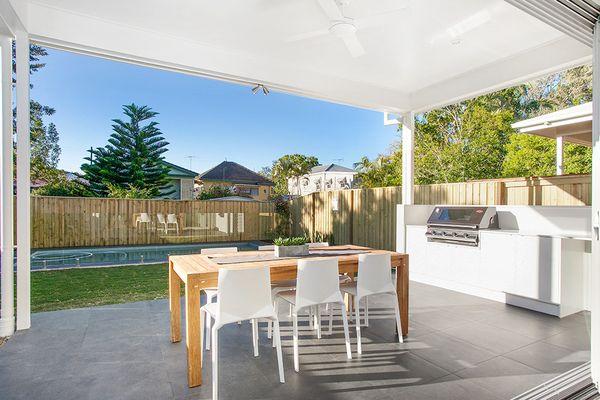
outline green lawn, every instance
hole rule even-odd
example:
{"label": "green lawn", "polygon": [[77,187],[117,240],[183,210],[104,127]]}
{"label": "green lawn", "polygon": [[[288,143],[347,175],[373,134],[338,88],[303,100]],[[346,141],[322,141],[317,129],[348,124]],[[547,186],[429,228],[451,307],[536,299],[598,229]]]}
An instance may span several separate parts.
{"label": "green lawn", "polygon": [[54,310],[85,307],[156,299],[168,297],[168,264],[153,265],[95,268],[78,268],[55,271],[40,271],[31,273],[31,304],[32,312],[50,311]]}

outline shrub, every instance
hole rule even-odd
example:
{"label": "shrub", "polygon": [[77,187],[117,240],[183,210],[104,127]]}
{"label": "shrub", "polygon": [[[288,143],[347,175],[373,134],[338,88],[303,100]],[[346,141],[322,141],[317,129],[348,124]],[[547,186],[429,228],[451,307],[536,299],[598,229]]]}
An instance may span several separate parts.
{"label": "shrub", "polygon": [[277,246],[297,246],[306,244],[309,240],[305,237],[288,237],[284,238],[280,237],[274,240],[274,244]]}
{"label": "shrub", "polygon": [[32,192],[33,195],[44,196],[53,196],[76,197],[94,197],[94,193],[82,182],[75,180],[68,180],[64,178],[60,178],[55,181],[49,183],[44,186],[37,189]]}
{"label": "shrub", "polygon": [[208,200],[216,198],[226,197],[234,195],[230,188],[226,187],[218,186],[211,186],[201,191],[198,196],[198,200]]}
{"label": "shrub", "polygon": [[108,190],[108,197],[112,198],[131,199],[150,199],[154,198],[153,193],[154,188],[139,188],[130,184],[126,187],[121,186],[110,183],[106,183]]}

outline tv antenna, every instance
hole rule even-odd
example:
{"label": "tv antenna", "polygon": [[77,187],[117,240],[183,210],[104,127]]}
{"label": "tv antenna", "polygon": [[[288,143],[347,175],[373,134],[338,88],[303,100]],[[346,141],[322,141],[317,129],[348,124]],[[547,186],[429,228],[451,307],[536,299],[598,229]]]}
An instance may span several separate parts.
{"label": "tv antenna", "polygon": [[192,170],[192,165],[193,159],[197,158],[196,156],[190,155],[185,157],[189,159],[189,169]]}

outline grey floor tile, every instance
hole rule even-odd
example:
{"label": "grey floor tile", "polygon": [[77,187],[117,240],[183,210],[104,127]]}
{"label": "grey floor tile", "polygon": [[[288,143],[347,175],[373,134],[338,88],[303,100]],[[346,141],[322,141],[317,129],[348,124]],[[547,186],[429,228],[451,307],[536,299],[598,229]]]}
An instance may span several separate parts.
{"label": "grey floor tile", "polygon": [[486,361],[472,368],[462,370],[454,373],[468,382],[483,387],[498,397],[504,399],[509,399],[554,377],[557,374],[547,374],[505,357],[500,356],[490,360]]}
{"label": "grey floor tile", "polygon": [[495,357],[495,354],[491,352],[463,341],[458,340],[441,332],[436,332],[420,337],[416,341],[421,344],[410,351],[415,354],[450,372],[454,372],[466,368],[470,368],[482,362]]}
{"label": "grey floor tile", "polygon": [[531,345],[527,346],[506,354],[505,357],[515,360],[541,371],[551,373],[562,373],[574,368],[590,360],[590,355],[589,351],[574,351],[570,350],[543,342],[538,342]]}
{"label": "grey floor tile", "polygon": [[589,351],[591,346],[590,329],[586,326],[582,325],[580,329],[574,329],[572,328],[562,333],[544,339],[545,342],[576,351]]}
{"label": "grey floor tile", "polygon": [[439,399],[450,400],[465,400],[469,399],[478,400],[498,400],[501,398],[486,389],[476,384],[463,379],[455,375],[449,375],[428,383],[411,386],[404,388],[400,391],[389,390],[388,394],[396,399],[427,400]]}
{"label": "grey floor tile", "polygon": [[458,327],[449,329],[443,332],[449,335],[456,338],[470,343],[474,345],[485,349],[499,355],[509,352],[530,344],[538,340],[517,333],[483,323],[475,322],[469,322]]}
{"label": "grey floor tile", "polygon": [[479,321],[499,328],[504,329],[539,340],[544,339],[562,332],[566,329],[559,324],[560,318],[538,313],[531,313],[530,311],[512,307],[500,312],[494,313]]}
{"label": "grey floor tile", "polygon": [[[334,334],[320,339],[301,322],[301,372],[293,371],[291,325],[284,309],[281,313],[286,384],[279,384],[276,357],[263,324],[260,331],[260,357],[253,358],[250,323],[223,327],[220,338],[220,393],[222,399],[369,399],[373,400],[447,398],[484,399],[502,398],[519,393],[554,375],[543,371],[562,370],[562,366],[575,365],[586,357],[589,347],[589,313],[580,313],[561,320],[483,299],[425,285],[414,283],[411,288],[409,335],[403,344],[397,343],[390,296],[375,296],[370,300],[371,316],[369,327],[363,327],[363,355],[357,356],[354,325],[350,330],[353,360],[347,360],[339,312],[334,322]],[[36,314],[32,316],[33,329],[15,334],[0,350],[0,386],[2,399],[185,399],[211,399],[211,352],[206,352],[203,374],[204,386],[187,388],[186,342],[170,343],[168,301],[160,300]],[[553,334],[538,343],[542,328]],[[508,353],[506,358],[492,357],[498,353]]]}
{"label": "grey floor tile", "polygon": [[430,308],[426,308],[415,310],[411,313],[411,319],[419,324],[427,326],[434,330],[443,330],[452,328],[466,323],[470,321],[454,313],[445,307],[434,307]]}

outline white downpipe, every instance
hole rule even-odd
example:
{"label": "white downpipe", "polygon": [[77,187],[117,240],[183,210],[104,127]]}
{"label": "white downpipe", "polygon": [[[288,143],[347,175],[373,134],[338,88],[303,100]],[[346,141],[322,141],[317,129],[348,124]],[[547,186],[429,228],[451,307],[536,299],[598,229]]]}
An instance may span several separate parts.
{"label": "white downpipe", "polygon": [[30,106],[29,51],[29,38],[27,32],[19,31],[16,35],[16,62],[17,74],[16,94],[17,100],[17,312],[16,326],[17,330],[27,329],[31,326],[30,315]]}
{"label": "white downpipe", "polygon": [[600,97],[600,22],[596,22],[594,33],[593,60],[593,108],[592,131],[592,147],[593,151],[592,162],[592,258],[591,306],[591,362],[592,378],[598,388],[600,381]]}
{"label": "white downpipe", "polygon": [[414,122],[415,116],[414,112],[409,112],[402,115],[402,204],[409,205],[414,204],[414,129]]}
{"label": "white downpipe", "polygon": [[563,175],[564,171],[564,163],[563,159],[564,155],[563,144],[563,137],[561,136],[557,136],[556,139],[556,175]]}
{"label": "white downpipe", "polygon": [[1,276],[0,296],[1,300],[0,310],[0,337],[11,336],[15,330],[14,305],[14,265],[13,260],[14,256],[13,229],[13,137],[12,114],[12,39],[8,37],[1,37],[0,42],[1,107],[0,117],[2,130],[0,147],[1,151],[0,162],[1,173],[0,178],[1,203],[0,216],[0,231]]}

